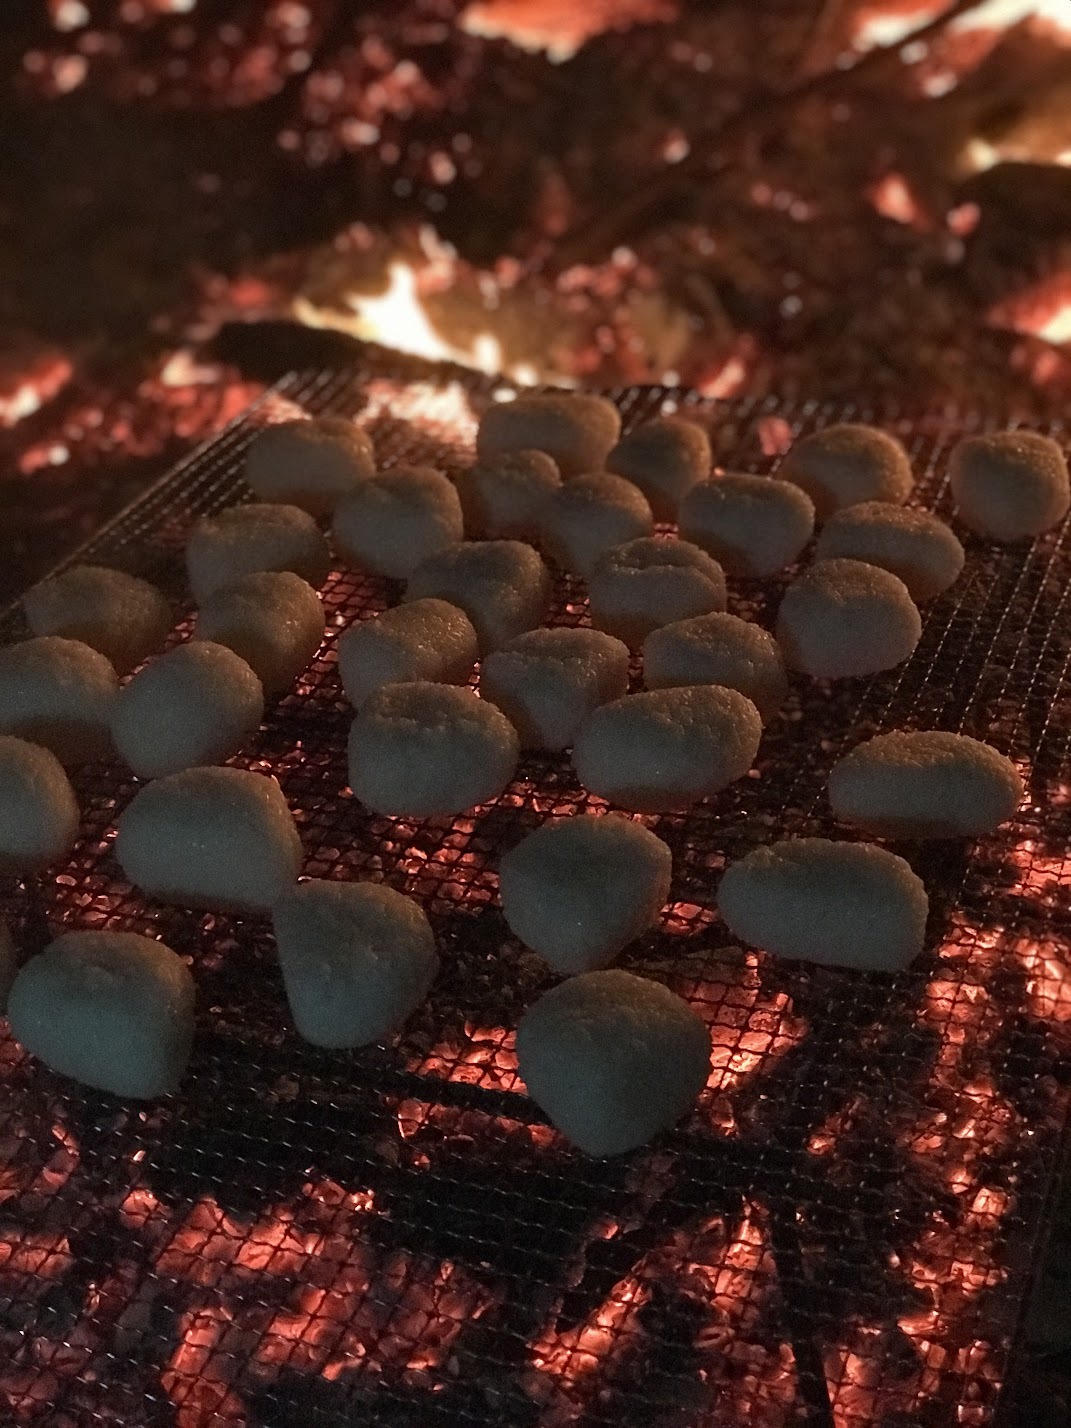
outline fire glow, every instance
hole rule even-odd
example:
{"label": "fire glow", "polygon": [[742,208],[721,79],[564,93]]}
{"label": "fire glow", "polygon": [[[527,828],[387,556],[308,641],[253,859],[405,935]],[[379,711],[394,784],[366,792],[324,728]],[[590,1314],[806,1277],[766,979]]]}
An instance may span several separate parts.
{"label": "fire glow", "polygon": [[[457,362],[491,374],[500,373],[528,383],[537,381],[537,372],[528,364],[504,365],[501,342],[489,331],[478,334],[468,346],[457,346],[440,334],[432,324],[420,297],[420,275],[411,262],[396,257],[388,266],[386,291],[379,295],[349,294],[344,301],[352,316],[336,307],[321,308],[299,294],[294,303],[294,315],[309,325],[332,328],[432,361]],[[439,263],[449,262],[449,250],[436,242]]]}
{"label": "fire glow", "polygon": [[673,20],[677,10],[677,0],[586,0],[583,5],[571,0],[472,0],[461,13],[460,24],[469,33],[487,38],[504,38],[523,49],[545,53],[552,62],[561,63],[572,58],[589,39],[611,28],[626,29],[632,25]]}
{"label": "fire glow", "polygon": [[0,427],[13,427],[38,411],[57,396],[67,384],[73,373],[72,363],[61,354],[49,354],[33,361],[27,369],[12,374],[7,380],[0,373]]}
{"label": "fire glow", "polygon": [[[996,35],[1023,21],[1043,27],[1071,45],[1071,20],[1065,0],[986,0],[953,21],[949,28],[954,33],[990,32]],[[856,29],[854,43],[859,50],[865,51],[877,46],[894,46],[909,38],[912,32],[938,17],[947,5],[924,0],[906,4],[894,2],[890,5],[875,4]]]}
{"label": "fire glow", "polygon": [[[402,1252],[376,1251],[363,1245],[357,1229],[361,1216],[374,1213],[374,1202],[365,1195],[351,1196],[328,1184],[325,1194],[312,1184],[305,1202],[316,1228],[300,1229],[285,1208],[249,1227],[235,1223],[209,1199],[196,1205],[159,1260],[160,1274],[226,1296],[219,1308],[197,1308],[183,1318],[178,1345],[162,1378],[186,1428],[203,1428],[225,1403],[230,1414],[244,1414],[237,1376],[248,1361],[250,1384],[272,1383],[282,1371],[312,1373],[331,1381],[357,1368],[372,1375],[398,1369],[426,1371],[441,1367],[461,1327],[478,1319],[495,1301],[464,1269],[447,1261],[434,1265]],[[287,1288],[280,1308],[269,1309],[262,1298],[271,1285]]]}
{"label": "fire glow", "polygon": [[1035,335],[1053,344],[1071,343],[1071,273],[1059,273],[997,303],[990,311],[989,320],[995,326]]}

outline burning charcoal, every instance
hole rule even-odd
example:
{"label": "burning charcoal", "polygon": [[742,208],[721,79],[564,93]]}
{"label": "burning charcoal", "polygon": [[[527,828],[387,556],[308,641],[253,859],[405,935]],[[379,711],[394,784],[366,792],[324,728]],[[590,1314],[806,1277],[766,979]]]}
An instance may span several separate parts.
{"label": "burning charcoal", "polygon": [[696,685],[678,689],[663,689],[627,696],[599,708],[584,722],[574,742],[574,765],[581,782],[593,793],[633,812],[666,812],[685,808],[747,774],[757,753],[762,731],[760,715],[750,700],[734,690],[711,685]]}
{"label": "burning charcoal", "polygon": [[963,735],[934,731],[930,732],[893,732],[858,745],[832,768],[829,781],[829,801],[837,818],[878,836],[896,838],[956,838],[988,835],[1014,815],[1024,796],[1024,784],[1014,764],[988,744]]}
{"label": "burning charcoal", "polygon": [[183,906],[221,911],[267,911],[297,880],[302,858],[301,840],[277,780],[258,773],[229,768],[196,768],[162,778],[142,788],[120,817],[114,851],[128,879],[151,897]]}
{"label": "burning charcoal", "polygon": [[598,557],[588,579],[592,624],[637,649],[652,629],[684,619],[726,609],[726,587],[724,574],[719,564],[703,551],[688,542],[666,537],[643,537],[611,549]]}
{"label": "burning charcoal", "polygon": [[195,524],[186,546],[186,564],[191,590],[198,604],[208,599],[216,590],[245,575],[265,571],[291,570],[315,588],[323,584],[330,570],[330,557],[326,540],[312,516],[297,506],[257,503],[232,507],[214,516],[206,516]]}
{"label": "burning charcoal", "polygon": [[519,738],[504,714],[469,690],[427,682],[388,685],[369,695],[353,722],[349,739],[350,785],[356,797],[376,812],[394,816],[420,817],[458,814],[499,796],[513,777],[519,755]]}
{"label": "burning charcoal", "polygon": [[488,461],[509,453],[530,449],[543,451],[554,459],[565,478],[600,470],[620,434],[621,420],[616,407],[609,400],[590,394],[555,393],[520,397],[511,402],[492,404],[484,414],[477,435],[477,451],[481,461]]}
{"label": "burning charcoal", "polygon": [[531,1096],[561,1132],[586,1153],[598,1156],[615,1155],[636,1148],[683,1116],[703,1087],[709,1074],[710,1033],[698,1015],[681,999],[664,987],[621,970],[590,972],[568,980],[544,995],[522,1018],[517,1033],[518,1068]]}
{"label": "burning charcoal", "polygon": [[1063,519],[1071,502],[1067,463],[1059,446],[1054,441],[1033,431],[1020,430],[967,438],[954,447],[950,462],[950,483],[960,519],[975,533],[1000,541],[1014,541],[1032,537],[1049,529]]}
{"label": "burning charcoal", "polygon": [[538,536],[539,514],[544,503],[562,484],[557,464],[543,451],[523,450],[510,453],[459,472],[456,477],[456,485],[464,515],[465,530],[470,537],[533,540]]}
{"label": "burning charcoal", "polygon": [[907,966],[923,949],[929,903],[924,885],[904,860],[876,846],[836,842],[819,838],[800,838],[758,848],[729,866],[720,883],[717,898],[719,911],[731,932],[749,944],[784,957],[869,970],[897,971]]}
{"label": "burning charcoal", "polygon": [[116,672],[105,656],[82,642],[49,635],[0,649],[0,731],[46,746],[68,767],[109,755],[112,749],[110,726],[119,690]]}
{"label": "burning charcoal", "polygon": [[640,824],[623,816],[574,816],[548,822],[520,842],[503,857],[499,871],[502,905],[506,921],[516,936],[564,976],[606,967],[622,949],[654,925],[669,893],[672,859],[668,846]]}
{"label": "burning charcoal", "polygon": [[224,644],[244,660],[261,680],[266,696],[283,694],[306,669],[322,643],[325,625],[323,605],[315,590],[293,572],[253,572],[214,592],[200,609],[193,639]]}
{"label": "burning charcoal", "polygon": [[921,636],[921,617],[904,583],[890,572],[857,560],[829,559],[811,566],[787,588],[777,615],[776,636],[788,667],[816,677],[837,678],[876,673],[893,667],[911,656]]}
{"label": "burning charcoal", "polygon": [[407,579],[423,559],[463,539],[462,509],[456,489],[446,476],[427,466],[406,466],[390,470],[365,480],[339,502],[334,514],[332,530],[337,548],[344,557],[362,571],[397,579]]}
{"label": "burning charcoal", "polygon": [[413,900],[381,884],[310,881],[300,885],[273,907],[273,921],[288,1000],[299,1033],[312,1044],[330,1048],[353,1048],[382,1040],[391,1034],[426,996],[439,968],[434,936],[424,913]]}
{"label": "burning charcoal", "polygon": [[907,508],[886,502],[865,502],[844,509],[833,515],[818,538],[815,550],[815,560],[844,557],[875,565],[889,571],[902,580],[914,601],[920,603],[934,598],[952,585],[962,572],[965,557],[962,545],[946,524],[927,512]]}
{"label": "burning charcoal", "polygon": [[245,478],[259,499],[298,506],[316,516],[328,515],[342,497],[375,473],[374,446],[366,433],[344,417],[326,416],[308,420],[300,419],[267,426],[252,442],[246,455]]}
{"label": "burning charcoal", "polygon": [[470,680],[478,655],[477,633],[462,609],[443,600],[428,598],[394,607],[354,625],[340,636],[337,646],[338,667],[347,698],[357,708],[375,691],[390,683],[425,681],[462,685]]}
{"label": "burning charcoal", "polygon": [[0,736],[0,869],[21,875],[38,872],[65,857],[76,842],[79,825],[79,810],[73,790],[61,764],[49,750],[11,736]]}
{"label": "burning charcoal", "polygon": [[426,558],[414,571],[406,588],[405,601],[433,597],[458,605],[470,619],[477,633],[482,654],[501,646],[526,630],[539,626],[546,613],[551,593],[550,573],[535,550],[522,542],[501,540],[475,543],[463,541]]}
{"label": "burning charcoal", "polygon": [[664,626],[649,633],[643,644],[644,680],[648,690],[707,683],[735,689],[753,701],[765,723],[775,716],[788,692],[788,682],[780,649],[771,635],[757,624],[724,612],[714,612]]}
{"label": "burning charcoal", "polygon": [[162,644],[173,623],[170,604],[156,588],[145,581],[114,569],[80,564],[37,585],[22,598],[28,625],[35,636],[58,636],[82,642],[104,655],[121,676],[136,666]]}
{"label": "burning charcoal", "polygon": [[629,653],[623,642],[599,631],[576,628],[553,628],[527,631],[505,647],[488,655],[481,667],[481,694],[505,713],[520,735],[522,748],[556,751],[570,747],[581,722],[597,707],[627,693]]}
{"label": "burning charcoal", "polygon": [[826,520],[836,511],[861,502],[882,501],[902,504],[911,492],[914,482],[907,453],[895,438],[875,427],[846,423],[827,427],[797,441],[789,450],[778,471],[778,476],[799,486],[813,499],[819,523]]}
{"label": "burning charcoal", "polygon": [[265,710],[261,681],[245,661],[227,647],[207,641],[191,641],[150,662],[120,692],[111,728],[118,752],[137,776],[148,780],[196,766],[221,763],[234,755],[259,726]]}
{"label": "burning charcoal", "polygon": [[606,458],[606,469],[635,483],[648,499],[656,519],[675,521],[681,500],[691,488],[709,474],[712,458],[709,438],[701,426],[684,418],[673,416],[654,419],[640,426],[621,439]]}
{"label": "burning charcoal", "polygon": [[814,531],[814,505],[809,496],[797,485],[770,477],[731,473],[700,482],[691,489],[682,501],[679,514],[681,535],[711,554],[732,577],[769,578],[797,560]]}
{"label": "burning charcoal", "polygon": [[174,1092],[189,1060],[194,1028],[194,983],[186,963],[160,942],[132,933],[83,931],[64,934],[22,968],[11,989],[7,1011],[15,1038],[54,1070],[93,1087],[121,1096],[149,1098]]}
{"label": "burning charcoal", "polygon": [[650,504],[639,488],[623,478],[603,471],[570,480],[543,505],[540,521],[540,542],[550,558],[565,570],[587,576],[598,558],[616,545],[652,534],[654,525]]}

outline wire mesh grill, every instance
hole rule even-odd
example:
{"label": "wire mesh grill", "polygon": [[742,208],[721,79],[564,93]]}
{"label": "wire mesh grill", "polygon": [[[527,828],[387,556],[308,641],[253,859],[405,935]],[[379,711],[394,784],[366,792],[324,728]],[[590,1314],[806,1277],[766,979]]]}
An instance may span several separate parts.
{"label": "wire mesh grill", "polygon": [[[302,1045],[290,1027],[269,931],[263,921],[187,913],[147,902],[124,883],[109,850],[116,816],[136,787],[121,767],[94,766],[78,778],[85,830],[69,866],[56,877],[11,889],[4,908],[30,951],[65,926],[116,925],[158,936],[193,961],[200,1003],[196,1054],[180,1094],[146,1109],[75,1087],[30,1061],[8,1037],[0,1045],[0,1403],[12,1423],[318,1428],[322,1425],[658,1425],[662,1428],[726,1428],[740,1424],[895,1425],[992,1422],[1061,1147],[1071,1023],[1068,947],[1071,695],[1071,552],[1064,527],[1030,546],[1002,549],[971,541],[965,576],[928,610],[917,654],[892,674],[830,686],[798,679],[784,717],[767,731],[754,773],[690,815],[645,819],[674,849],[674,881],[666,917],[621,962],[680,991],[710,1023],[714,1048],[710,1080],[691,1119],[644,1150],[605,1164],[581,1157],[549,1129],[517,1080],[512,1031],[523,1008],[551,982],[541,962],[511,939],[496,906],[496,858],[543,818],[591,803],[564,758],[532,757],[497,802],[453,822],[374,817],[344,789],[347,716],[333,659],[336,632],[397,598],[396,589],[339,569],[325,587],[329,638],[301,685],[275,707],[239,763],[279,777],[300,826],[311,877],[377,877],[421,899],[439,938],[444,970],[429,999],[391,1047],[339,1055]],[[1030,794],[1012,824],[972,846],[897,845],[927,882],[933,911],[927,955],[895,979],[785,963],[735,946],[711,910],[723,863],[782,833],[833,833],[823,791],[829,766],[870,732],[904,727],[957,729],[990,740],[1020,763]],[[240,457],[260,422],[294,410],[348,412],[371,429],[382,461],[460,462],[497,380],[370,352],[352,371],[292,376],[104,531],[81,555],[148,574],[182,600],[182,541],[193,518],[244,497]],[[720,464],[764,471],[789,437],[833,419],[882,417],[910,446],[923,505],[945,510],[944,455],[968,424],[950,414],[910,420],[887,413],[703,402],[686,392],[646,388],[615,393],[627,424],[679,405],[709,424]],[[782,582],[734,589],[730,606],[768,623]],[[555,620],[585,620],[582,585],[559,581]],[[22,633],[14,611],[0,633]]]}

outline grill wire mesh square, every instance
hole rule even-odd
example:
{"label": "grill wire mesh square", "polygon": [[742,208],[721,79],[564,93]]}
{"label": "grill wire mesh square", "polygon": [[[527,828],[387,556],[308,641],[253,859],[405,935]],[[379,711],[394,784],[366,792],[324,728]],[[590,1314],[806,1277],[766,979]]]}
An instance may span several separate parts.
{"label": "grill wire mesh square", "polygon": [[[115,819],[137,786],[120,766],[94,766],[78,776],[84,834],[60,874],[4,890],[3,908],[24,948],[37,950],[62,927],[116,926],[156,935],[193,961],[200,1003],[195,1058],[178,1096],[144,1107],[74,1086],[0,1040],[0,1420],[20,1425],[317,1428],[335,1425],[655,1425],[659,1428],[988,1424],[993,1420],[1064,1142],[1071,1015],[1068,951],[1071,693],[1071,551],[1065,526],[1030,545],[998,548],[972,539],[962,580],[924,611],[924,637],[911,661],[887,675],[828,686],[797,679],[784,717],[767,730],[754,774],[689,815],[645,819],[674,849],[674,884],[663,924],[627,951],[621,964],[673,986],[709,1021],[714,1047],[710,1080],[691,1119],[640,1152],[602,1164],[582,1157],[550,1130],[517,1081],[512,1031],[522,1010],[552,979],[508,934],[496,905],[496,857],[544,818],[588,803],[565,758],[529,758],[502,799],[452,823],[373,817],[345,789],[346,710],[334,665],[338,630],[397,599],[398,590],[339,569],[325,588],[329,635],[314,665],[236,763],[277,774],[299,821],[311,877],[382,879],[423,902],[440,941],[444,970],[426,1004],[391,1047],[331,1055],[300,1043],[290,1026],[269,930],[261,920],[192,914],[146,901],[124,883],[110,851]],[[831,763],[864,736],[895,728],[946,728],[988,739],[1020,763],[1030,794],[1013,823],[973,845],[897,845],[928,884],[933,911],[927,955],[895,979],[785,963],[735,946],[711,911],[724,862],[777,835],[834,833],[822,790]],[[352,370],[293,375],[103,531],[80,556],[148,575],[175,597],[188,631],[180,554],[192,519],[249,496],[239,477],[243,450],[263,421],[298,411],[351,413],[373,432],[382,461],[465,461],[480,410],[509,384],[368,349]],[[805,406],[705,402],[682,390],[631,388],[615,393],[627,426],[675,406],[709,424],[719,465],[767,471],[787,438],[837,419],[880,419],[909,445],[924,505],[948,513],[945,455],[962,432],[1004,423]],[[768,623],[784,581],[735,588],[730,607]],[[582,586],[560,581],[555,620],[586,620]],[[3,638],[24,634],[17,610],[3,618]]]}

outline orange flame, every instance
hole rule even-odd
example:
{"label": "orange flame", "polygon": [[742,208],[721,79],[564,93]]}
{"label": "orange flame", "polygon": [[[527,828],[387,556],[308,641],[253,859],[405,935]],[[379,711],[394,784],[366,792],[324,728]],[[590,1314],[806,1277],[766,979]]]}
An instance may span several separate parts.
{"label": "orange flame", "polygon": [[[1055,38],[1067,37],[1062,42],[1071,43],[1071,17],[1065,0],[989,0],[955,19],[948,27],[950,32],[960,34],[981,31],[1001,32],[1023,21],[1041,27]],[[885,0],[884,4],[875,4],[860,14],[853,37],[854,47],[862,52],[878,46],[896,46],[947,8],[942,0]]]}
{"label": "orange flame", "polygon": [[6,377],[0,376],[0,427],[13,427],[55,398],[71,379],[73,369],[71,363],[60,354],[50,353],[37,359],[26,372]]}
{"label": "orange flame", "polygon": [[1061,272],[996,303],[987,314],[987,320],[992,326],[1038,336],[1054,344],[1071,343],[1071,273]]}
{"label": "orange flame", "polygon": [[487,38],[503,38],[526,50],[545,53],[551,62],[560,63],[572,58],[588,40],[608,29],[626,29],[635,24],[672,21],[677,15],[677,0],[586,0],[582,5],[573,0],[471,0],[460,16],[460,26],[471,34]]}
{"label": "orange flame", "polygon": [[[421,299],[423,274],[428,273],[438,288],[449,286],[458,262],[454,250],[441,242],[431,229],[425,228],[420,235],[429,258],[426,267],[420,269],[401,257],[388,264],[386,292],[376,295],[353,292],[345,298],[346,308],[322,307],[299,294],[293,303],[294,316],[310,326],[347,332],[364,340],[379,342],[393,349],[435,361],[452,361],[493,374],[507,370],[517,381],[533,383],[538,376],[527,363],[506,369],[501,342],[490,332],[479,333],[467,346],[456,345],[434,327]],[[435,395],[429,391],[424,400]]]}

